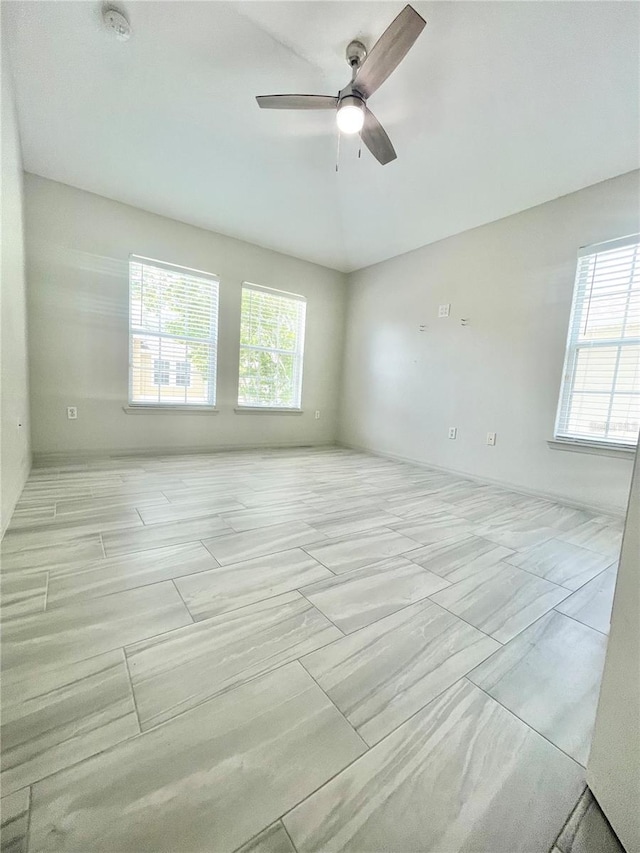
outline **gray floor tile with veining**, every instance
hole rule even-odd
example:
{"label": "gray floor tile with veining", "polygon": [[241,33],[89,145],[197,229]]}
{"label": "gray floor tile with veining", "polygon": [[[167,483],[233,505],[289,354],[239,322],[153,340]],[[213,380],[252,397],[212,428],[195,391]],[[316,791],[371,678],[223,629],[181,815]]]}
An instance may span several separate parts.
{"label": "gray floor tile with veining", "polygon": [[328,541],[322,544],[304,548],[308,553],[334,572],[339,573],[348,572],[383,559],[399,555],[419,547],[419,543],[385,527],[381,527],[338,539]]}
{"label": "gray floor tile with veining", "polygon": [[444,578],[451,583],[456,583],[474,575],[510,556],[514,551],[476,536],[469,536],[465,539],[441,541],[428,545],[411,552],[409,558],[415,563]]}
{"label": "gray floor tile with veining", "polygon": [[282,819],[299,853],[385,851],[413,853],[547,853],[564,818],[583,785],[583,769],[472,684],[463,680],[457,683]]}
{"label": "gray floor tile with veining", "polygon": [[201,622],[152,640],[128,646],[126,650],[141,726],[146,729],[172,717],[240,683],[303,655],[341,637],[342,633],[299,593],[293,591]]}
{"label": "gray floor tile with veining", "polygon": [[558,530],[550,526],[542,525],[534,521],[518,518],[519,512],[516,508],[508,512],[502,521],[493,520],[477,528],[477,535],[494,542],[505,547],[520,550],[528,548],[546,541],[558,535]]}
{"label": "gray floor tile with veining", "polygon": [[505,643],[569,595],[568,590],[522,570],[504,563],[498,563],[433,595],[433,600],[453,613],[501,642]]}
{"label": "gray floor tile with veining", "polygon": [[499,644],[430,601],[414,604],[303,658],[302,663],[370,746],[378,741],[496,650]]}
{"label": "gray floor tile with veining", "polygon": [[296,853],[289,837],[281,821],[278,821],[270,826],[253,839],[239,849],[236,853]]}
{"label": "gray floor tile with veining", "polygon": [[51,569],[47,601],[47,609],[83,598],[94,598],[146,585],[206,571],[217,566],[217,562],[200,542],[169,546],[96,561],[81,567],[73,566],[68,569],[63,566],[56,566]]}
{"label": "gray floor tile with veining", "polygon": [[31,613],[36,613],[44,611],[47,590],[48,572],[41,572],[17,573],[4,573],[0,578],[0,618],[4,621],[11,618]]}
{"label": "gray floor tile with veining", "polygon": [[24,572],[40,572],[51,565],[103,558],[104,554],[100,536],[96,534],[74,538],[69,541],[30,548],[25,547],[9,551],[6,541],[6,536],[2,543],[2,552],[0,558],[1,569],[3,573],[15,571]]}
{"label": "gray floor tile with veining", "polygon": [[204,540],[205,545],[222,566],[243,561],[300,547],[325,540],[325,536],[305,522],[295,521],[288,523],[278,524],[245,532],[228,534],[213,540]]}
{"label": "gray floor tile with veining", "polygon": [[416,565],[401,555],[369,566],[323,580],[301,589],[302,593],[336,625],[346,633],[350,633],[436,592],[448,586],[448,581]]}
{"label": "gray floor tile with veining", "polygon": [[617,565],[613,565],[597,576],[556,606],[557,610],[603,633],[608,634],[617,574]]}
{"label": "gray floor tile with veining", "polygon": [[180,504],[168,504],[157,506],[149,506],[139,510],[140,516],[146,525],[159,524],[215,516],[227,512],[244,509],[243,505],[233,500],[220,499],[216,501],[208,501]]}
{"label": "gray floor tile with veining", "polygon": [[223,520],[215,516],[195,519],[150,525],[137,529],[106,533],[102,536],[106,557],[122,555],[164,546],[183,544],[226,534],[230,529]]}
{"label": "gray floor tile with veining", "polygon": [[212,853],[231,853],[364,752],[364,744],[298,663],[294,663],[214,699],[156,729],[34,785],[30,840],[33,851],[117,853]]}
{"label": "gray floor tile with veining", "polygon": [[0,853],[27,853],[27,841],[29,818],[30,789],[26,788],[4,797],[0,800]]}
{"label": "gray floor tile with veining", "polygon": [[3,792],[13,791],[83,759],[138,733],[139,729],[123,652],[116,650],[82,661],[57,667],[35,677],[30,676],[8,684],[2,691],[2,772],[0,779]]}
{"label": "gray floor tile with veining", "polygon": [[61,663],[83,660],[106,651],[186,625],[194,623],[172,582],[164,582],[94,599],[82,600],[39,614],[33,614],[10,620],[3,626],[2,663],[4,684],[29,673],[38,678],[42,672]]}
{"label": "gray floor tile with veining", "polygon": [[590,745],[606,648],[606,639],[602,634],[552,610],[512,640],[469,674],[468,678],[537,731],[581,764],[586,766]]}
{"label": "gray floor tile with veining", "polygon": [[[36,804],[30,851],[217,853],[246,846],[243,853],[294,853],[280,818],[301,802],[302,815],[315,814],[299,836],[300,849],[362,853],[456,853],[546,853],[575,801],[573,773],[555,772],[557,749],[462,677],[472,692],[449,686],[496,653],[490,668],[516,657],[494,688],[552,736],[584,731],[584,703],[573,702],[585,681],[584,649],[546,634],[526,653],[522,646],[540,625],[564,619],[606,630],[616,568],[606,569],[574,593],[505,561],[550,541],[592,563],[617,556],[622,522],[446,472],[335,447],[60,460],[32,470],[2,545],[4,788],[32,784]],[[318,660],[318,678],[374,747],[333,780],[366,746],[296,659]],[[5,832],[12,853],[24,850],[28,819],[24,787],[15,792],[16,840]],[[387,758],[350,778],[355,767],[388,746]],[[329,822],[314,807],[325,790],[332,802]],[[424,707],[444,691],[453,696],[432,716]],[[562,694],[552,709],[537,704],[528,684],[542,697]],[[129,669],[133,674],[144,730],[140,730]],[[442,596],[461,618],[431,602]],[[498,643],[482,631],[508,642],[503,659]],[[5,819],[15,796],[11,794],[2,803]],[[553,605],[568,616],[544,616]],[[406,726],[412,738],[394,740]],[[309,685],[303,701],[295,686]]]}
{"label": "gray floor tile with veining", "polygon": [[404,521],[393,525],[395,531],[423,545],[427,545],[438,542],[455,538],[459,539],[470,535],[475,531],[474,525],[446,511],[427,515],[425,520]]}
{"label": "gray floor tile with veining", "polygon": [[613,563],[611,557],[556,539],[551,539],[505,558],[506,562],[526,570],[557,584],[573,590],[577,589]]}
{"label": "gray floor tile with veining", "polygon": [[193,618],[200,620],[242,607],[334,576],[330,571],[300,549],[294,549],[234,564],[176,580],[176,585]]}
{"label": "gray floor tile with veining", "polygon": [[558,537],[572,544],[584,547],[602,554],[610,556],[615,560],[619,557],[622,535],[622,529],[620,523],[609,518],[597,517],[580,525],[569,531],[561,533]]}

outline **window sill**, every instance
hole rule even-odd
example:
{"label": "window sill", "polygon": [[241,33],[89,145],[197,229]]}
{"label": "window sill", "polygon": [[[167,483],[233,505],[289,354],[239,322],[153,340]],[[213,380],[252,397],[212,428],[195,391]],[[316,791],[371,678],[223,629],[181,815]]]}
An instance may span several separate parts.
{"label": "window sill", "polygon": [[550,449],[607,456],[630,459],[636,453],[636,446],[615,446],[593,442],[583,442],[557,439],[546,441]]}
{"label": "window sill", "polygon": [[124,412],[129,415],[157,415],[170,414],[213,415],[218,414],[219,410],[213,407],[199,406],[150,405],[141,404],[139,405],[122,406]]}
{"label": "window sill", "polygon": [[265,407],[247,407],[236,407],[234,410],[236,414],[265,414],[276,415],[280,414],[291,415],[303,415],[303,410],[299,408],[287,408]]}

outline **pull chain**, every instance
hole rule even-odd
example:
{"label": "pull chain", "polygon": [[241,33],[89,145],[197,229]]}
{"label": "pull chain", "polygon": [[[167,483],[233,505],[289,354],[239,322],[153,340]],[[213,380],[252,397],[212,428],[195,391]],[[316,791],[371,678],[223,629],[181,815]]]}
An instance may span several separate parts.
{"label": "pull chain", "polygon": [[336,173],[338,172],[339,168],[340,145],[340,140],[341,134],[339,129],[338,128],[337,141],[336,166]]}

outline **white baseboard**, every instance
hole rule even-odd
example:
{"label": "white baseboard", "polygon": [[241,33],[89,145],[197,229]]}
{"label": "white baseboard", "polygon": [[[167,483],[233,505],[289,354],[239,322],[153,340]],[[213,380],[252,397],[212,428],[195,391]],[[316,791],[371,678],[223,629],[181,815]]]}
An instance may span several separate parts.
{"label": "white baseboard", "polygon": [[430,469],[452,474],[471,481],[489,485],[494,485],[512,491],[516,493],[548,500],[570,507],[600,514],[624,518],[626,513],[626,507],[607,506],[580,501],[570,497],[553,492],[531,489],[507,481],[486,477],[482,477],[463,471],[388,452],[384,452],[338,440],[337,445],[346,448],[397,461],[409,463],[423,468]]}
{"label": "white baseboard", "polygon": [[49,452],[34,452],[33,457],[33,467],[38,468],[69,464],[79,464],[100,459],[107,459],[114,460],[118,458],[190,455],[221,453],[226,451],[294,449],[299,448],[319,448],[337,446],[334,441],[315,442],[301,441],[302,442],[263,443],[219,445],[204,447],[175,446],[167,447],[158,447],[149,449],[141,448],[107,449]]}

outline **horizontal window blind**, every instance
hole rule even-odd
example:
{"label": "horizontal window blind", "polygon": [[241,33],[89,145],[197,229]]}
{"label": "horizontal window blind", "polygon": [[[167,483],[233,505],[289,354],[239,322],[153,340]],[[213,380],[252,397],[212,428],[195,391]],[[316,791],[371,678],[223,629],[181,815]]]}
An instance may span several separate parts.
{"label": "horizontal window blind", "polygon": [[213,406],[215,402],[218,320],[218,278],[210,274],[132,255],[129,262],[130,295],[130,403],[142,405],[194,405]]}
{"label": "horizontal window blind", "polygon": [[242,290],[242,306],[238,406],[278,408],[300,408],[301,399],[306,301],[302,296],[244,283]]}
{"label": "horizontal window blind", "polygon": [[556,422],[555,437],[561,439],[632,447],[637,443],[640,424],[640,234],[585,248],[579,253],[562,384]]}

